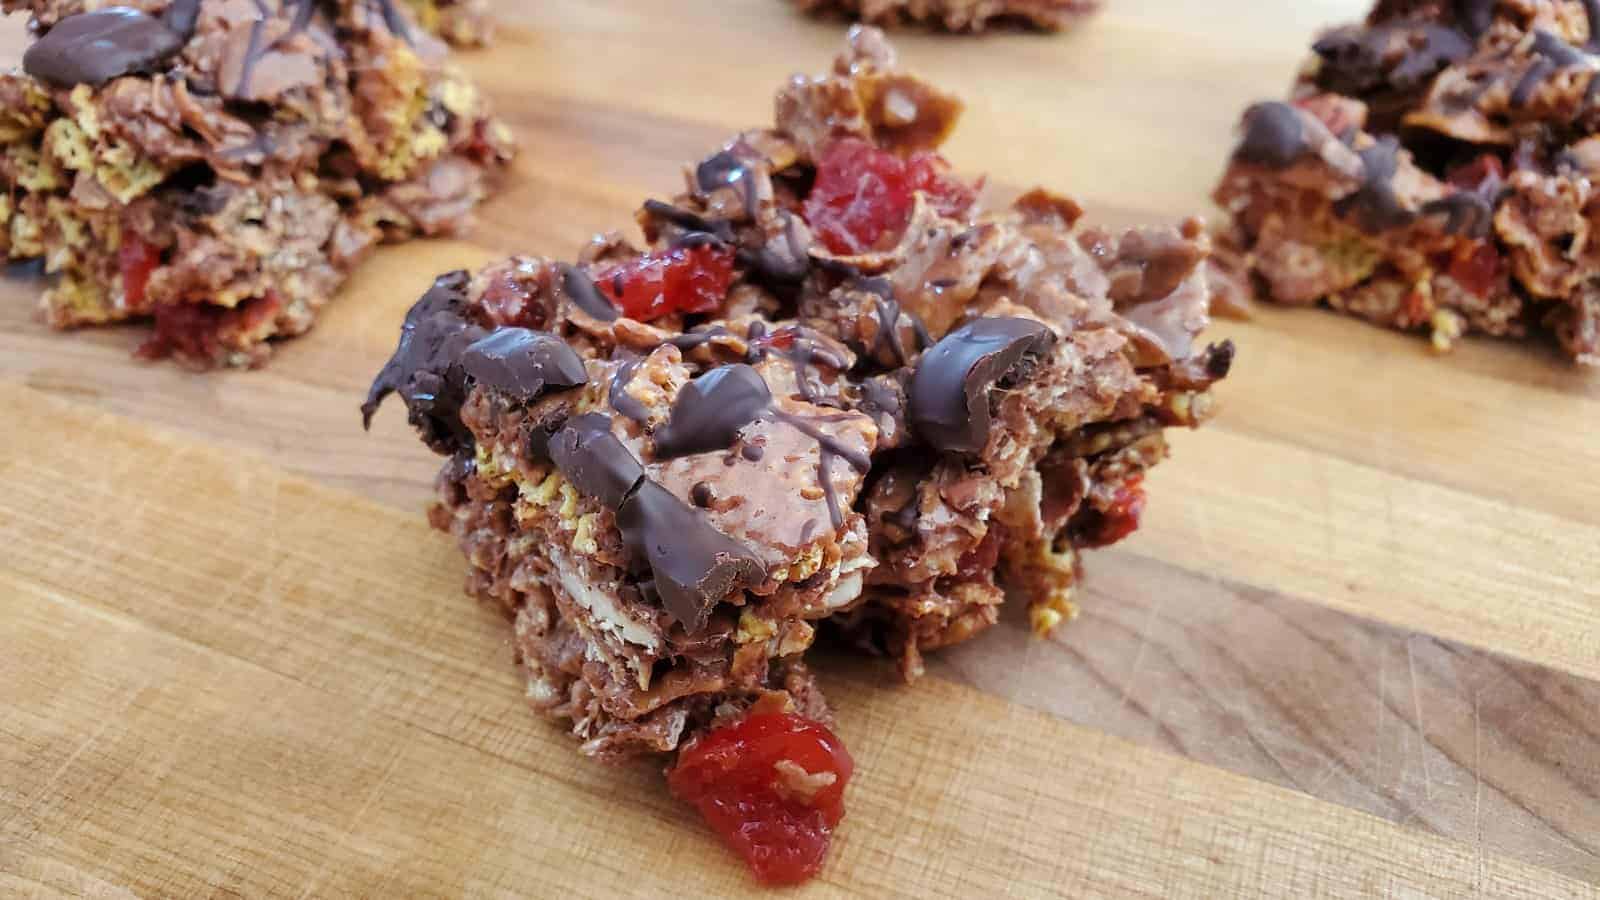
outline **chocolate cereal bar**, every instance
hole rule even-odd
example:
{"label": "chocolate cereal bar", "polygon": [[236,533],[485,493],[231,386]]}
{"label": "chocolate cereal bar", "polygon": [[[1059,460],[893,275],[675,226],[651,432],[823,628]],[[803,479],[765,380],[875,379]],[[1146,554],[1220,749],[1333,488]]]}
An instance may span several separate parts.
{"label": "chocolate cereal bar", "polygon": [[1332,29],[1322,36],[1289,101],[1260,103],[1245,112],[1242,137],[1215,196],[1232,217],[1233,270],[1274,301],[1295,305],[1321,304],[1396,329],[1425,332],[1441,351],[1466,332],[1518,338],[1548,334],[1574,361],[1600,365],[1600,249],[1590,237],[1600,209],[1590,200],[1591,185],[1600,172],[1600,5],[1576,0],[1478,0],[1454,2],[1379,2],[1364,23]]}
{"label": "chocolate cereal bar", "polygon": [[[457,539],[469,562],[468,591],[502,609],[511,621],[534,708],[566,725],[593,757],[675,754],[672,782],[773,881],[815,871],[825,839],[790,869],[747,845],[775,816],[807,835],[831,825],[850,762],[826,728],[830,715],[805,656],[822,629],[898,659],[908,677],[921,672],[921,652],[970,638],[992,624],[1009,588],[1044,632],[1069,617],[1083,550],[1116,542],[1138,525],[1146,470],[1166,456],[1165,428],[1197,425],[1212,412],[1211,385],[1229,372],[1233,347],[1195,342],[1207,322],[1206,234],[1198,221],[1117,233],[1080,225],[1079,207],[1041,189],[991,211],[936,152],[961,112],[957,99],[899,69],[880,32],[857,26],[831,73],[794,79],[777,94],[775,125],[743,132],[687,171],[684,191],[639,209],[642,247],[614,234],[596,238],[572,264],[530,256],[440,277],[408,314],[397,351],[375,380],[363,415],[397,392],[424,442],[445,457],[431,522]],[[728,819],[735,807],[762,821]]]}
{"label": "chocolate cereal bar", "polygon": [[403,4],[298,0],[238,4],[221,0],[155,0],[104,8],[74,0],[4,1],[5,9],[32,12],[37,37],[25,52],[22,69],[0,76],[0,251],[14,259],[40,259],[52,278],[41,303],[49,323],[64,328],[140,319],[154,326],[143,355],[170,356],[194,368],[259,365],[269,356],[271,339],[302,334],[355,265],[378,243],[463,229],[493,174],[510,155],[509,131],[490,117],[478,91],[449,65],[443,44],[418,27]]}
{"label": "chocolate cereal bar", "polygon": [[1103,0],[792,0],[803,12],[836,13],[878,26],[925,25],[954,32],[980,32],[993,25],[1017,24],[1047,31],[1062,30],[1099,9]]}

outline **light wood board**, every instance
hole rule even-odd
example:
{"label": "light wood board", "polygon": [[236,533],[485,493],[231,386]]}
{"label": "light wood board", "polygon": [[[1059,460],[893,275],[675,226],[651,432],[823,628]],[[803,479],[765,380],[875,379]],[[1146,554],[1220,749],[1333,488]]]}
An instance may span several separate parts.
{"label": "light wood board", "polygon": [[[391,408],[363,435],[355,405],[392,346],[401,314],[437,272],[517,250],[568,257],[590,232],[627,227],[640,200],[673,192],[685,163],[770,114],[770,92],[788,72],[825,66],[843,26],[797,19],[777,0],[678,4],[573,1],[503,5],[511,21],[496,49],[465,58],[522,138],[523,154],[471,240],[390,247],[363,268],[310,336],[285,345],[267,371],[198,376],[130,360],[135,329],[53,335],[31,315],[36,283],[12,276],[0,287],[0,575],[0,895],[302,896],[733,893],[749,882],[644,768],[598,768],[525,709],[501,621],[459,596],[462,562],[420,519],[435,464]],[[833,862],[814,891],[942,895],[1596,896],[1600,859],[1600,377],[1572,369],[1546,349],[1472,340],[1443,360],[1416,341],[1315,312],[1264,311],[1254,322],[1218,324],[1241,348],[1218,421],[1175,440],[1175,458],[1152,474],[1147,526],[1118,548],[1089,555],[1083,618],[1045,642],[1014,621],[933,661],[930,678],[905,689],[874,661],[821,661],[860,773]],[[947,154],[962,171],[989,173],[998,195],[1040,181],[1075,193],[1102,222],[1169,220],[1202,209],[1243,104],[1281,91],[1318,23],[1354,15],[1359,4],[1115,0],[1107,13],[1071,35],[901,36],[902,59],[965,97],[970,109]]]}

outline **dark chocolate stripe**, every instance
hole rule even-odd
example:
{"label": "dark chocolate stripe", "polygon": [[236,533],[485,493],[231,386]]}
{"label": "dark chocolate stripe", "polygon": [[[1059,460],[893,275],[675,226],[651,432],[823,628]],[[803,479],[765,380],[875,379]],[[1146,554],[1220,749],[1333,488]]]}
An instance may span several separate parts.
{"label": "dark chocolate stripe", "polygon": [[560,264],[559,269],[562,275],[562,284],[564,292],[579,309],[597,320],[609,322],[618,318],[620,312],[600,292],[590,277],[578,267],[566,264]]}
{"label": "dark chocolate stripe", "polygon": [[621,363],[612,377],[608,391],[608,399],[611,406],[624,416],[638,423],[646,423],[649,418],[649,410],[640,402],[627,393],[626,388],[642,362],[642,357],[632,356]]}
{"label": "dark chocolate stripe", "polygon": [[234,91],[235,95],[241,97],[247,96],[248,89],[256,66],[262,53],[262,33],[265,26],[265,19],[258,19],[253,24],[249,33],[247,47],[241,65],[240,75]]}

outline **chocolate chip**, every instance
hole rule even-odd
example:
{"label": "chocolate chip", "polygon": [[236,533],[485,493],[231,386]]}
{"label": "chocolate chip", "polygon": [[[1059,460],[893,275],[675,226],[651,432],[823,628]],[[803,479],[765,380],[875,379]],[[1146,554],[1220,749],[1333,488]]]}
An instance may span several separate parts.
{"label": "chocolate chip", "polygon": [[723,150],[706,159],[696,167],[696,183],[700,191],[707,193],[721,187],[731,185],[744,178],[747,172],[746,163],[728,150]]}
{"label": "chocolate chip", "polygon": [[465,318],[470,278],[464,270],[443,274],[406,314],[396,351],[377,375],[361,408],[364,426],[370,427],[371,418],[388,394],[398,391],[407,406],[409,420],[432,449],[447,454],[471,445],[473,436],[460,421],[460,409],[472,384],[481,383],[521,402],[531,402],[546,392],[579,386],[587,381],[582,359],[555,335],[514,327],[489,331]]}
{"label": "chocolate chip", "polygon": [[692,634],[704,629],[712,608],[733,591],[758,584],[765,578],[764,567],[751,550],[716,529],[704,515],[655,482],[643,478],[617,511],[616,520],[624,544],[636,562],[647,564],[665,610]]}
{"label": "chocolate chip", "polygon": [[1225,340],[1220,343],[1208,346],[1205,355],[1205,369],[1207,374],[1215,379],[1221,379],[1227,376],[1231,369],[1236,351],[1234,343],[1230,340]]}
{"label": "chocolate chip", "polygon": [[28,48],[23,57],[23,67],[27,74],[54,85],[65,87],[81,84],[97,85],[124,75],[149,71],[178,52],[186,42],[185,36],[145,13],[128,7],[115,6],[64,18]]}
{"label": "chocolate chip", "polygon": [[580,269],[574,266],[564,264],[559,267],[562,274],[564,291],[578,308],[595,319],[608,322],[618,318],[618,310],[600,292],[590,277]]}
{"label": "chocolate chip", "polygon": [[717,367],[695,378],[682,388],[674,402],[670,417],[654,434],[655,455],[659,460],[728,448],[737,438],[739,431],[768,411],[771,407],[772,397],[766,382],[754,368],[744,363]]}
{"label": "chocolate chip", "polygon": [[471,443],[471,435],[459,421],[459,408],[465,397],[462,385],[450,383],[449,370],[467,346],[485,336],[486,330],[466,320],[463,315],[467,300],[468,273],[459,270],[439,276],[429,290],[407,312],[395,352],[376,377],[361,408],[364,426],[370,427],[371,418],[388,394],[398,391],[407,406],[409,422],[419,430],[425,443],[437,452],[450,453]]}
{"label": "chocolate chip", "polygon": [[548,391],[569,389],[587,383],[587,375],[582,359],[564,341],[552,334],[519,327],[507,327],[498,329],[468,346],[460,355],[459,364],[467,377],[477,384],[491,388],[503,395],[525,402],[531,402]]}
{"label": "chocolate chip", "polygon": [[644,469],[632,452],[612,433],[610,417],[600,413],[588,413],[574,418],[550,440],[548,447],[550,457],[562,474],[583,494],[598,500],[609,509],[617,511],[644,478]]}
{"label": "chocolate chip", "polygon": [[1055,335],[1043,324],[1029,319],[1002,317],[979,317],[953,330],[922,355],[916,367],[909,393],[910,422],[920,437],[937,450],[978,454],[987,445],[991,423],[989,396],[995,385],[1053,344]]}
{"label": "chocolate chip", "polygon": [[1309,149],[1304,123],[1296,110],[1288,104],[1280,102],[1265,102],[1249,107],[1244,116],[1245,135],[1234,153],[1235,158],[1246,163],[1261,165],[1276,169],[1287,168]]}
{"label": "chocolate chip", "polygon": [[699,481],[691,486],[690,495],[691,502],[696,506],[703,508],[709,508],[714,501],[714,493],[711,483],[704,481]]}

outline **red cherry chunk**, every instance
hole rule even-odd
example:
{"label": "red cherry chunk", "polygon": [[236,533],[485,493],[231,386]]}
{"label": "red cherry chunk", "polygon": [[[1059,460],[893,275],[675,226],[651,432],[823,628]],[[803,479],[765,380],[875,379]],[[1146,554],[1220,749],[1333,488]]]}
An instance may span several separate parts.
{"label": "red cherry chunk", "polygon": [[1501,255],[1492,242],[1485,240],[1461,249],[1451,262],[1446,272],[1467,291],[1479,297],[1487,297],[1495,285],[1502,267]]}
{"label": "red cherry chunk", "polygon": [[1097,518],[1084,533],[1084,547],[1104,547],[1118,542],[1138,529],[1147,497],[1142,486],[1143,477],[1141,473],[1130,478],[1115,492],[1111,503]]}
{"label": "red cherry chunk", "polygon": [[944,216],[963,217],[975,202],[977,187],[951,175],[949,164],[939,155],[921,150],[904,159],[858,138],[843,138],[829,145],[818,162],[814,184],[804,203],[803,216],[822,243],[834,253],[854,255],[890,247],[903,232],[911,217],[914,193],[921,191],[935,210]]}
{"label": "red cherry chunk", "polygon": [[716,310],[725,299],[733,278],[733,253],[726,248],[704,245],[693,247],[681,247],[648,254],[599,273],[595,280],[600,291],[628,317],[640,321],[649,321],[674,313],[704,313]]}
{"label": "red cherry chunk", "polygon": [[122,277],[126,307],[132,310],[141,310],[144,303],[146,288],[152,271],[159,265],[161,257],[160,249],[142,239],[132,231],[123,231],[118,254],[119,271]]}
{"label": "red cherry chunk", "polygon": [[755,713],[686,744],[667,780],[674,795],[695,806],[714,831],[742,857],[759,880],[771,884],[797,884],[818,873],[828,849],[832,831],[844,815],[843,793],[854,766],[850,756],[833,732],[815,721],[787,713]]}

